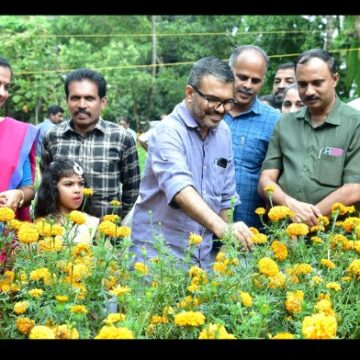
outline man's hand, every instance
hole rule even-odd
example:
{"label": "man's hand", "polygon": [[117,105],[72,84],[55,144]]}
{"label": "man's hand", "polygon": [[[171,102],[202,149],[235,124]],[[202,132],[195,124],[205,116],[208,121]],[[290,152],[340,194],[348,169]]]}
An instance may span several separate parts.
{"label": "man's hand", "polygon": [[251,239],[253,235],[248,226],[243,222],[238,222],[231,224],[227,224],[225,228],[224,227],[223,237],[226,233],[230,233],[233,234],[236,238],[242,245],[244,250],[247,251],[253,251],[253,247],[254,247],[253,243]]}
{"label": "man's hand", "polygon": [[318,217],[322,215],[322,214],[318,207],[308,203],[298,201],[292,198],[289,198],[286,204],[295,214],[295,215],[291,220],[296,223],[303,222],[310,226],[310,227],[313,226],[318,225]]}

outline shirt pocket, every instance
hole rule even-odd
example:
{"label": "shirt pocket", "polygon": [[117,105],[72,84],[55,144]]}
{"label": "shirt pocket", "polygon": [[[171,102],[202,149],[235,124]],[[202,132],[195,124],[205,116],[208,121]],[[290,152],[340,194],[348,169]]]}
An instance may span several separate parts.
{"label": "shirt pocket", "polygon": [[[227,158],[219,158],[214,160],[214,162],[212,166],[211,176],[212,190],[215,195],[216,196],[220,196],[223,192],[223,191],[226,181],[227,170],[230,164],[231,159]],[[219,166],[219,162],[223,165],[224,166]]]}
{"label": "shirt pocket", "polygon": [[316,180],[321,184],[334,187],[338,187],[342,186],[343,182],[343,177],[344,157],[338,157],[326,155],[322,155],[318,162],[315,164],[315,168]]}

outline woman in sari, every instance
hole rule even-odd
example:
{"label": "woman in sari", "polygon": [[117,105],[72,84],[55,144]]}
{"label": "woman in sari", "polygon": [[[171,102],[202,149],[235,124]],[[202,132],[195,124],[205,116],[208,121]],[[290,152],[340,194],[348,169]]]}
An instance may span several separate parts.
{"label": "woman in sari", "polygon": [[[21,220],[31,220],[29,212],[29,206],[34,196],[34,186],[36,159],[36,144],[39,130],[34,126],[14,119],[10,117],[0,117],[0,207],[9,207],[16,211],[17,218]],[[12,71],[11,66],[7,60],[0,57],[0,106],[1,108],[9,97],[9,89],[12,77]]]}

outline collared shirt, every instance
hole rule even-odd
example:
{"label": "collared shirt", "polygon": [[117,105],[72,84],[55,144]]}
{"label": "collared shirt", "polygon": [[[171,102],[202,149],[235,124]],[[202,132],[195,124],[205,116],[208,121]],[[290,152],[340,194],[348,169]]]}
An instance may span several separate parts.
{"label": "collared shirt", "polygon": [[44,121],[38,124],[36,127],[40,129],[39,138],[37,145],[36,154],[36,155],[40,157],[41,155],[41,145],[44,135],[51,129],[56,125],[49,119],[44,119]]}
{"label": "collared shirt", "polygon": [[270,142],[266,157],[261,170],[272,169],[280,169],[281,173],[278,182],[281,188],[289,195],[300,201],[315,204],[346,183],[360,183],[360,113],[345,104],[337,98],[332,110],[323,124],[318,127],[313,127],[311,121],[311,115],[306,107],[295,113],[286,113],[277,124]]}
{"label": "collared shirt", "polygon": [[45,169],[53,160],[61,158],[78,161],[83,168],[87,187],[91,187],[94,191],[94,195],[86,200],[86,211],[90,214],[99,217],[112,212],[111,200],[121,200],[123,209],[118,209],[118,215],[125,217],[135,202],[139,192],[140,174],[136,145],[130,133],[116,124],[100,119],[93,130],[83,136],[75,132],[71,121],[67,121],[55,127],[44,136],[42,148],[41,168]]}
{"label": "collared shirt", "polygon": [[280,112],[261,102],[256,98],[252,105],[244,112],[233,117],[230,113],[226,114],[224,119],[231,129],[235,167],[236,181],[236,188],[240,198],[241,204],[236,206],[234,214],[234,221],[244,221],[248,226],[261,227],[259,216],[254,213],[257,207],[264,206],[264,202],[257,193],[257,188],[260,175],[260,171],[262,163],[265,157],[271,135],[276,122],[280,117]]}
{"label": "collared shirt", "polygon": [[135,207],[132,225],[132,238],[134,245],[131,249],[137,254],[139,259],[144,258],[141,254],[141,246],[147,247],[147,257],[157,256],[152,244],[156,235],[162,234],[166,242],[177,257],[183,258],[185,250],[188,246],[190,232],[201,235],[204,241],[193,252],[193,261],[198,265],[206,268],[210,262],[210,253],[212,246],[212,233],[190,217],[178,206],[173,202],[174,196],[187,186],[192,186],[215,213],[231,207],[230,202],[232,197],[237,201],[234,177],[234,169],[231,142],[231,135],[228,126],[222,121],[217,128],[211,129],[203,141],[198,124],[191,114],[183,101],[175,107],[174,111],[157,126],[150,138],[148,155],[140,188],[140,198]]}

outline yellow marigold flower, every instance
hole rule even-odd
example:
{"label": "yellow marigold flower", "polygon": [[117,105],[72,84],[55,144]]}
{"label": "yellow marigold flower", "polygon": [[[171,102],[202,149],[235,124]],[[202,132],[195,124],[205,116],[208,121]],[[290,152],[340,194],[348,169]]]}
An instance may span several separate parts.
{"label": "yellow marigold flower", "polygon": [[94,194],[94,190],[91,188],[83,188],[82,191],[85,197],[86,196],[92,196]]}
{"label": "yellow marigold flower", "polygon": [[246,307],[251,307],[253,303],[253,300],[250,294],[246,292],[239,292],[242,304]]}
{"label": "yellow marigold flower", "polygon": [[228,333],[223,325],[217,324],[210,324],[204,328],[200,333],[198,339],[236,339],[234,335]]}
{"label": "yellow marigold flower", "polygon": [[88,311],[86,307],[87,306],[81,305],[73,305],[72,307],[71,305],[70,311],[73,313],[77,313],[84,314],[88,313]]}
{"label": "yellow marigold flower", "polygon": [[317,299],[317,301],[321,301],[321,300],[325,299],[329,301],[331,301],[330,295],[326,293],[320,293]]}
{"label": "yellow marigold flower", "polygon": [[113,222],[107,220],[102,222],[101,222],[99,226],[98,227],[99,232],[107,236],[114,237],[118,236],[117,235],[116,231],[117,227]]}
{"label": "yellow marigold flower", "polygon": [[30,332],[29,338],[32,339],[55,339],[55,333],[53,330],[46,326],[40,325],[36,325],[38,326],[34,326]]}
{"label": "yellow marigold flower", "polygon": [[276,275],[279,271],[278,265],[277,265],[275,261],[274,262],[271,258],[265,257],[261,259],[260,259],[258,263],[258,268],[261,274],[265,275],[266,276],[272,276]]}
{"label": "yellow marigold flower", "polygon": [[202,236],[194,233],[190,233],[189,238],[189,245],[196,245],[201,244],[202,240],[203,240]]}
{"label": "yellow marigold flower", "polygon": [[116,232],[117,230],[117,236],[120,237],[129,237],[131,234],[131,228],[126,226],[119,226],[121,227],[117,227]]}
{"label": "yellow marigold flower", "polygon": [[255,234],[251,237],[251,241],[252,240],[254,244],[262,244],[266,243],[268,238],[265,234],[259,233],[260,234]]}
{"label": "yellow marigold flower", "polygon": [[102,217],[102,221],[108,221],[112,222],[116,224],[118,224],[120,220],[120,217],[118,215],[114,214],[110,214],[106,215]]}
{"label": "yellow marigold flower", "polygon": [[65,231],[64,227],[58,224],[53,224],[51,228],[51,235],[54,236],[62,236],[65,232]]}
{"label": "yellow marigold flower", "polygon": [[114,207],[119,207],[121,204],[121,202],[117,200],[113,200],[109,203]]}
{"label": "yellow marigold flower", "polygon": [[287,332],[281,332],[283,333],[278,333],[271,337],[271,339],[282,339],[280,340],[287,339],[294,339],[295,337],[296,336],[292,334]]}
{"label": "yellow marigold flower", "polygon": [[235,258],[234,258],[232,259],[231,260],[231,264],[235,266],[239,265],[239,259]]}
{"label": "yellow marigold flower", "polygon": [[291,218],[295,215],[293,211],[291,211],[288,207],[284,206],[275,206],[271,208],[268,214],[268,218],[272,221],[277,221],[282,220],[287,218]]}
{"label": "yellow marigold flower", "polygon": [[360,225],[357,225],[355,228],[355,232],[358,239],[360,238]]}
{"label": "yellow marigold flower", "polygon": [[105,285],[108,290],[110,290],[117,284],[117,280],[115,276],[111,275],[110,274],[109,278],[105,279]]}
{"label": "yellow marigold flower", "polygon": [[303,321],[302,327],[302,331],[304,338],[309,339],[331,339],[336,337],[337,326],[337,322],[335,316],[328,316],[323,313],[319,313],[311,316],[306,316]]}
{"label": "yellow marigold flower", "polygon": [[335,263],[334,263],[331,261],[327,259],[323,258],[322,260],[321,258],[321,264],[325,266],[329,269],[334,269],[336,267]]}
{"label": "yellow marigold flower", "polygon": [[125,327],[103,326],[100,330],[98,334],[95,338],[96,339],[134,339],[134,335],[133,335],[132,331]]}
{"label": "yellow marigold flower", "polygon": [[56,301],[60,303],[64,303],[68,301],[68,296],[64,295],[56,295],[55,297]]}
{"label": "yellow marigold flower", "polygon": [[86,222],[86,218],[84,213],[80,211],[76,210],[72,210],[74,211],[71,211],[69,215],[68,214],[70,221],[78,225],[81,225],[85,223]]}
{"label": "yellow marigold flower", "polygon": [[286,276],[281,272],[279,272],[273,276],[269,277],[269,287],[272,288],[283,288],[285,284],[286,280]]}
{"label": "yellow marigold flower", "polygon": [[294,314],[297,313],[301,312],[302,308],[302,304],[304,296],[304,294],[302,291],[298,290],[299,291],[291,292],[287,292],[287,297],[285,302],[285,306],[287,311]]}
{"label": "yellow marigold flower", "polygon": [[28,291],[29,296],[36,298],[42,296],[42,295],[44,292],[44,290],[37,288],[33,289],[32,289]]}
{"label": "yellow marigold flower", "polygon": [[350,205],[352,206],[347,206],[346,209],[347,213],[350,214],[355,212],[355,210],[356,210],[354,205]]}
{"label": "yellow marigold flower", "polygon": [[26,317],[21,317],[23,318],[18,318],[16,321],[16,326],[20,333],[27,335],[35,325],[35,322],[32,320]]}
{"label": "yellow marigold flower", "polygon": [[271,250],[273,251],[275,259],[279,261],[282,261],[286,259],[288,255],[288,253],[287,246],[279,241],[277,240],[276,240],[272,242],[271,246]]}
{"label": "yellow marigold flower", "polygon": [[311,273],[313,270],[312,266],[308,264],[303,263],[301,264],[295,264],[293,268],[293,274],[298,275],[305,275]]}
{"label": "yellow marigold flower", "polygon": [[91,256],[92,254],[91,248],[90,244],[86,243],[77,243],[72,249],[72,255],[74,258],[79,257]]}
{"label": "yellow marigold flower", "polygon": [[312,238],[311,236],[311,241],[314,243],[319,244],[323,244],[323,240],[319,237],[317,236],[313,236]]}
{"label": "yellow marigold flower", "polygon": [[330,221],[328,217],[326,216],[319,216],[318,219],[319,224],[323,226],[325,226],[329,225]]}
{"label": "yellow marigold flower", "polygon": [[113,289],[108,292],[112,295],[118,296],[122,296],[126,294],[131,292],[131,289],[129,287],[125,286],[118,285]]}
{"label": "yellow marigold flower", "polygon": [[316,285],[321,283],[322,281],[323,283],[323,279],[321,277],[317,276],[313,276],[311,282],[312,280],[312,284]]}
{"label": "yellow marigold flower", "polygon": [[340,284],[336,282],[330,282],[326,284],[326,288],[331,289],[335,291],[340,291],[342,289]]}
{"label": "yellow marigold flower", "polygon": [[346,282],[348,282],[352,280],[353,279],[349,276],[344,276],[346,277],[342,277],[341,280],[341,281]]}
{"label": "yellow marigold flower", "polygon": [[276,188],[277,187],[273,184],[269,185],[267,185],[264,187],[264,191],[269,194],[270,192],[270,194],[274,192]]}
{"label": "yellow marigold flower", "polygon": [[126,315],[121,313],[112,313],[108,315],[106,319],[105,319],[102,321],[108,325],[111,325],[118,322],[123,321],[126,319]]}
{"label": "yellow marigold flower", "polygon": [[260,216],[265,214],[266,213],[266,209],[262,207],[259,207],[255,209],[255,213],[258,215],[260,215]]}
{"label": "yellow marigold flower", "polygon": [[225,253],[222,251],[220,251],[216,256],[216,261],[219,262],[223,262],[225,259]]}
{"label": "yellow marigold flower", "polygon": [[286,232],[290,237],[293,236],[305,236],[309,233],[309,229],[308,225],[301,223],[293,223],[287,226]]}
{"label": "yellow marigold flower", "polygon": [[134,266],[135,272],[136,270],[139,274],[146,275],[149,273],[148,267],[143,263],[139,262],[136,262]]}
{"label": "yellow marigold flower", "polygon": [[168,321],[167,317],[163,316],[156,315],[152,316],[150,322],[152,325],[156,325],[167,324],[168,322]]}
{"label": "yellow marigold flower", "polygon": [[22,222],[16,219],[13,219],[8,222],[8,226],[12,229],[19,230],[22,224]]}
{"label": "yellow marigold flower", "polygon": [[14,271],[12,271],[6,270],[3,275],[3,277],[7,282],[12,283],[14,281],[15,275]]}
{"label": "yellow marigold flower", "polygon": [[343,221],[342,226],[346,232],[350,232],[351,233],[356,227],[356,226],[360,225],[360,218],[353,217],[349,217]]}
{"label": "yellow marigold flower", "polygon": [[36,228],[36,224],[27,223],[23,223],[20,228],[17,235],[20,242],[25,243],[32,243],[38,241],[39,237],[39,234]]}
{"label": "yellow marigold flower", "polygon": [[175,315],[174,320],[175,324],[178,326],[191,326],[195,327],[200,326],[205,322],[205,316],[200,312],[196,312],[190,311],[188,312],[182,312]]}
{"label": "yellow marigold flower", "polygon": [[193,266],[189,269],[189,273],[190,277],[201,276],[205,275],[206,277],[206,274],[204,270],[199,267],[194,265],[195,266]]}
{"label": "yellow marigold flower", "polygon": [[56,236],[55,238],[50,237],[46,237],[39,241],[38,242],[38,249],[43,252],[56,252],[62,250],[63,246],[63,241],[61,237]]}
{"label": "yellow marigold flower", "polygon": [[325,227],[321,225],[316,225],[318,226],[313,226],[310,228],[310,232],[317,232],[319,231],[323,232],[325,231]]}
{"label": "yellow marigold flower", "polygon": [[63,325],[59,325],[54,327],[53,331],[55,332],[55,338],[58,339],[79,339],[79,333],[76,328],[70,328],[68,325],[64,324]]}
{"label": "yellow marigold flower", "polygon": [[315,308],[316,312],[320,313],[324,313],[326,315],[330,315],[335,316],[335,313],[333,309],[332,310],[332,305],[331,300],[325,299],[318,301],[317,303],[314,308]]}
{"label": "yellow marigold flower", "polygon": [[0,222],[7,222],[14,219],[15,218],[15,214],[13,210],[11,208],[7,207],[4,207],[0,208]]}
{"label": "yellow marigold flower", "polygon": [[337,202],[333,204],[331,210],[333,212],[338,212],[339,215],[345,215],[347,211],[347,207],[341,203]]}
{"label": "yellow marigold flower", "polygon": [[31,304],[27,301],[21,301],[16,303],[15,302],[13,309],[16,314],[22,314],[26,312],[30,305]]}
{"label": "yellow marigold flower", "polygon": [[251,233],[255,235],[255,234],[259,234],[260,233],[258,229],[254,227],[249,227],[249,229],[251,232]]}
{"label": "yellow marigold flower", "polygon": [[214,272],[225,273],[225,271],[227,267],[223,262],[216,262],[218,261],[214,262],[213,266],[213,270]]}

